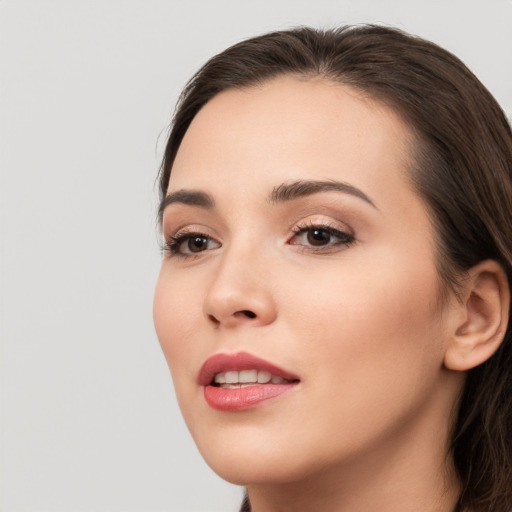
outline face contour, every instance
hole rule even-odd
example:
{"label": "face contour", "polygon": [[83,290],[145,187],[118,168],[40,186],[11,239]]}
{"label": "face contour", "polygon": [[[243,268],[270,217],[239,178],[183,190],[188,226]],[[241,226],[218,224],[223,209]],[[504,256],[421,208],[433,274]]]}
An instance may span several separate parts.
{"label": "face contour", "polygon": [[[178,400],[189,429],[207,462],[225,479],[241,484],[299,481],[319,473],[350,465],[383,447],[389,447],[443,428],[452,399],[446,399],[443,364],[447,328],[438,307],[439,281],[435,263],[434,234],[424,204],[407,181],[409,147],[407,126],[389,109],[344,86],[323,81],[281,77],[258,87],[224,92],[213,98],[196,116],[184,138],[171,173],[168,204],[163,214],[163,233],[168,243],[155,293],[154,316],[157,333],[171,371]],[[229,385],[229,381],[260,379],[261,383]],[[216,377],[228,385],[213,384]]]}

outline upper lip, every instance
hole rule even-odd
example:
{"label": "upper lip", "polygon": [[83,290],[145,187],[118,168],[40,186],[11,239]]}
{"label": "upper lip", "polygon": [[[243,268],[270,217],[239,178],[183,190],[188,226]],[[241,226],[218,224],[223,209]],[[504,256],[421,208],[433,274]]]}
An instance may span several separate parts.
{"label": "upper lip", "polygon": [[216,374],[228,371],[238,371],[254,369],[261,371],[268,371],[273,375],[281,377],[286,380],[295,381],[299,380],[298,376],[271,363],[265,360],[245,352],[239,352],[234,354],[220,353],[216,354],[210,357],[205,361],[200,370],[198,376],[199,385],[206,386],[212,383]]}

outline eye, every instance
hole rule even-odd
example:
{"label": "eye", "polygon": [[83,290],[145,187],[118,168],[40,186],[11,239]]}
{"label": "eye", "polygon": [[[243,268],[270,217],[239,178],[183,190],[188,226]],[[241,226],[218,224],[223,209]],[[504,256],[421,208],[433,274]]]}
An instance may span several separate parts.
{"label": "eye", "polygon": [[299,245],[314,248],[323,249],[334,248],[341,245],[348,246],[354,242],[355,240],[354,236],[346,232],[340,230],[329,225],[310,225],[306,226],[298,226],[293,230],[295,234],[290,241],[290,245]]}
{"label": "eye", "polygon": [[193,232],[183,232],[172,235],[165,245],[165,249],[172,255],[188,256],[214,249],[220,247],[221,244],[206,234]]}

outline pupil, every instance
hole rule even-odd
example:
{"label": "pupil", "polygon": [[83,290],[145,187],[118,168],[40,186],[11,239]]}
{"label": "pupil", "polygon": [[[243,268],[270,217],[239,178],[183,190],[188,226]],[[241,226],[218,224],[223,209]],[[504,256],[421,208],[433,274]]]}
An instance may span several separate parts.
{"label": "pupil", "polygon": [[330,234],[324,230],[320,229],[313,229],[308,232],[308,242],[312,245],[323,245],[329,243],[330,239]]}
{"label": "pupil", "polygon": [[207,239],[204,237],[198,236],[190,239],[189,239],[188,243],[188,247],[191,252],[199,252],[207,248]]}

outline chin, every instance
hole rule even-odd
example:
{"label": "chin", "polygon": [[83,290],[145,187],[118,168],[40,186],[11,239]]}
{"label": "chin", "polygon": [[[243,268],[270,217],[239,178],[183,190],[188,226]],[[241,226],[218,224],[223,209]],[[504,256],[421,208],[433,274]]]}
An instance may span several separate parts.
{"label": "chin", "polygon": [[206,461],[215,473],[223,479],[233,484],[241,486],[245,486],[269,484],[283,484],[298,481],[307,476],[298,468],[294,468],[282,463],[282,459],[279,457],[270,465],[266,463],[259,461],[255,463],[254,460],[238,456],[236,460],[219,460],[211,461],[206,458]]}
{"label": "chin", "polygon": [[260,484],[281,484],[299,481],[305,478],[314,471],[314,458],[308,463],[307,453],[303,453],[303,457],[296,457],[301,452],[296,449],[290,450],[291,447],[284,444],[282,439],[277,439],[272,441],[268,439],[264,440],[264,436],[248,438],[241,442],[232,436],[226,436],[222,439],[217,438],[217,442],[197,442],[198,447],[204,459],[214,472],[226,481],[237,485],[246,486]]}

